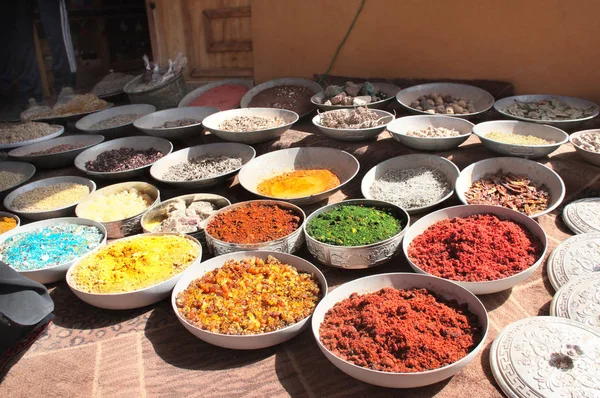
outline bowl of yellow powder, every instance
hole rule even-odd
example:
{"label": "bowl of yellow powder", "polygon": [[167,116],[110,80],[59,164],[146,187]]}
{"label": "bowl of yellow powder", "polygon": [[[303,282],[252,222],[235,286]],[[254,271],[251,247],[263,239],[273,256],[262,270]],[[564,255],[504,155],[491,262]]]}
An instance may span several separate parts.
{"label": "bowl of yellow powder", "polygon": [[54,177],[33,182],[25,185],[15,190],[5,197],[4,201],[4,205],[6,209],[23,217],[36,221],[68,216],[73,214],[73,210],[80,201],[95,191],[96,185],[93,181],[83,177],[71,176],[66,176],[62,177]]}
{"label": "bowl of yellow powder", "polygon": [[491,151],[502,155],[536,159],[546,156],[558,149],[563,144],[568,143],[569,135],[559,128],[548,125],[518,121],[509,121],[501,120],[481,123],[476,125],[473,129],[473,133],[478,136],[484,146]]}
{"label": "bowl of yellow powder", "polygon": [[150,207],[160,202],[160,191],[154,186],[144,182],[126,182],[108,186],[97,191],[80,202],[75,209],[75,214],[79,217],[91,219],[102,223],[107,229],[109,239],[121,238],[142,232],[140,221],[143,216]]}
{"label": "bowl of yellow powder", "polygon": [[3,234],[20,226],[20,218],[16,215],[11,213],[0,211],[0,235]]}
{"label": "bowl of yellow powder", "polygon": [[117,240],[82,258],[69,269],[66,279],[69,286],[76,296],[86,303],[100,308],[118,310],[137,308],[153,304],[167,297],[181,277],[184,270],[201,261],[202,249],[198,241],[188,235],[168,233],[149,233]]}

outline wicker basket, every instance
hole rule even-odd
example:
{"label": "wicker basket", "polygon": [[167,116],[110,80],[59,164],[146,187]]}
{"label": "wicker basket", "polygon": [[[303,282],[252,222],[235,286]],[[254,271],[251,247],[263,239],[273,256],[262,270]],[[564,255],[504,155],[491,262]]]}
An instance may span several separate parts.
{"label": "wicker basket", "polygon": [[148,104],[156,106],[156,110],[160,110],[172,108],[176,108],[181,100],[187,93],[187,86],[182,72],[173,79],[171,79],[149,90],[140,92],[132,92],[132,88],[140,82],[142,75],[138,76],[128,83],[126,85],[123,90],[128,96],[129,100],[132,104]]}

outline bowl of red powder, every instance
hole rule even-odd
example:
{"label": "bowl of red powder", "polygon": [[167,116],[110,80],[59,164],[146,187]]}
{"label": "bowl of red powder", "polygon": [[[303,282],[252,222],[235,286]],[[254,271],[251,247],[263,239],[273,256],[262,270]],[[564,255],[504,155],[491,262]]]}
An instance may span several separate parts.
{"label": "bowl of red powder", "polygon": [[461,205],[436,211],[420,219],[406,232],[403,244],[404,253],[411,267],[417,272],[436,276],[453,281],[476,294],[489,294],[509,289],[530,277],[543,261],[547,248],[547,237],[539,224],[524,214],[498,206],[482,205]]}
{"label": "bowl of red powder", "polygon": [[350,376],[367,383],[390,388],[412,388],[433,384],[451,377],[469,364],[483,348],[488,329],[488,316],[485,308],[479,299],[465,288],[446,280],[432,276],[409,273],[390,273],[361,278],[345,284],[330,292],[317,306],[312,319],[312,330],[321,351],[335,366]]}
{"label": "bowl of red powder", "polygon": [[215,108],[221,111],[239,108],[241,100],[245,93],[253,87],[253,81],[246,79],[228,79],[206,84],[195,89],[189,93],[179,102],[178,107],[208,107]]}

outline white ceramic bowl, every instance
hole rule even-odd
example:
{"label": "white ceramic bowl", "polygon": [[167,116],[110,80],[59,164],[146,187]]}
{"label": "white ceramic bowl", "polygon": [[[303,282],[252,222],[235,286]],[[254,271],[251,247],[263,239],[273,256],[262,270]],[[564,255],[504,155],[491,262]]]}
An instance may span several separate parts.
{"label": "white ceramic bowl", "polygon": [[10,190],[24,183],[33,177],[36,171],[35,166],[29,163],[24,162],[12,161],[4,161],[0,163],[0,172],[6,172],[17,173],[22,175],[22,179],[17,182],[17,183],[7,187],[3,190],[0,190],[0,193],[5,193]]}
{"label": "white ceramic bowl", "polygon": [[59,208],[48,210],[25,211],[16,209],[13,205],[14,200],[23,194],[36,188],[65,183],[70,183],[79,184],[87,186],[91,195],[96,189],[96,185],[94,181],[83,177],[75,176],[63,176],[61,177],[54,177],[36,181],[27,184],[13,191],[4,198],[4,207],[8,210],[28,219],[37,221],[60,217],[65,217],[73,214],[73,211],[79,202],[88,196],[83,197],[81,200]]}
{"label": "white ceramic bowl", "polygon": [[[382,82],[370,82],[382,92],[386,94],[388,98],[370,103],[366,105],[368,108],[377,109],[382,109],[389,105],[394,99],[396,95],[400,90],[400,87],[390,83]],[[356,105],[325,105],[323,100],[325,93],[323,91],[311,97],[311,102],[320,109],[326,111],[330,110],[354,108]]]}
{"label": "white ceramic bowl", "polygon": [[481,205],[460,205],[439,210],[424,216],[412,225],[405,234],[403,242],[403,250],[409,264],[415,272],[423,274],[429,274],[411,261],[408,255],[408,249],[411,243],[416,237],[420,235],[430,226],[440,221],[452,218],[462,218],[476,214],[491,214],[496,216],[502,220],[509,220],[520,224],[540,240],[544,249],[540,256],[533,265],[517,274],[501,279],[491,281],[473,282],[451,281],[478,295],[495,293],[509,289],[517,285],[521,282],[529,278],[542,263],[547,250],[547,238],[545,233],[541,226],[534,220],[525,215],[512,210],[497,206]]}
{"label": "white ceramic bowl", "polygon": [[[524,122],[520,121],[491,121],[478,124],[473,128],[473,133],[478,136],[485,147],[492,151],[502,155],[535,159],[546,156],[553,152],[568,141],[569,135],[562,130],[548,125]],[[553,144],[539,145],[518,145],[505,143],[485,137],[492,132],[507,134],[512,134],[526,136],[534,136],[549,141],[553,141]]]}
{"label": "white ceramic bowl", "polygon": [[[405,146],[412,149],[428,151],[446,151],[457,147],[468,139],[471,134],[474,124],[464,119],[441,115],[418,115],[399,118],[390,123],[387,128],[393,139]],[[408,132],[423,129],[427,129],[428,127],[453,129],[459,132],[460,136],[450,137],[416,137],[407,135]]]}
{"label": "white ceramic bowl", "polygon": [[64,133],[64,127],[59,125],[51,125],[51,127],[55,127],[56,131],[50,134],[37,138],[25,141],[12,143],[8,144],[0,144],[0,149],[5,149],[16,148],[36,143],[47,141],[54,138],[58,137]]}
{"label": "white ceramic bowl", "polygon": [[129,114],[136,114],[141,117],[155,111],[156,109],[153,105],[143,104],[133,104],[115,107],[91,114],[78,120],[75,126],[77,129],[85,133],[101,134],[108,138],[115,138],[135,131],[132,126],[134,121],[124,124],[108,128],[98,129],[91,128],[96,123],[111,118],[118,115]]}
{"label": "white ceramic bowl", "polygon": [[[394,120],[394,115],[385,111],[377,109],[372,109],[373,112],[377,113],[379,117],[383,122],[381,125],[369,128],[354,129],[332,128],[326,127],[321,124],[321,119],[324,113],[317,114],[312,120],[312,123],[324,134],[334,139],[345,141],[357,141],[370,139],[375,137],[385,130],[388,125]],[[350,109],[341,109],[333,111],[346,112],[350,112]]]}
{"label": "white ceramic bowl", "polygon": [[82,255],[70,261],[60,264],[38,270],[28,271],[17,271],[22,275],[39,283],[46,284],[56,282],[64,279],[65,275],[70,267],[81,258],[87,254],[95,251],[106,243],[107,235],[107,231],[103,225],[92,220],[73,217],[66,217],[62,218],[56,218],[32,223],[19,227],[0,235],[0,245],[8,239],[16,235],[34,230],[39,228],[43,228],[58,224],[66,223],[96,227],[102,233],[103,237],[101,241],[97,247]]}
{"label": "white ceramic bowl", "polygon": [[[45,169],[56,168],[63,168],[72,166],[75,158],[82,152],[87,149],[99,144],[105,139],[103,135],[73,135],[65,136],[38,143],[28,145],[14,149],[9,152],[9,156],[14,159],[28,162],[39,168]],[[32,153],[46,150],[61,145],[82,145],[78,148],[56,153],[48,154],[33,155]]]}
{"label": "white ceramic bowl", "polygon": [[[343,284],[328,294],[319,304],[313,314],[312,323],[313,334],[320,349],[329,361],[339,369],[350,376],[366,383],[389,388],[411,388],[424,386],[436,383],[446,379],[457,373],[475,359],[485,344],[489,322],[487,312],[480,300],[467,290],[456,284],[446,280],[428,275],[423,275],[408,273],[390,273],[365,277]],[[449,365],[433,370],[407,373],[378,371],[359,366],[340,358],[330,351],[321,343],[319,330],[326,314],[337,303],[349,297],[352,293],[365,294],[375,292],[386,287],[392,287],[398,289],[425,288],[447,300],[455,300],[461,304],[467,305],[469,310],[478,317],[482,332],[481,340],[468,355]]]}
{"label": "white ceramic bowl", "polygon": [[488,92],[478,87],[464,84],[454,83],[428,83],[409,87],[400,91],[396,96],[397,101],[411,113],[429,115],[429,113],[415,109],[410,107],[410,104],[421,96],[430,94],[436,92],[442,95],[450,95],[470,100],[474,105],[476,112],[467,114],[451,115],[454,117],[469,119],[484,113],[491,109],[494,104],[494,97]]}
{"label": "white ceramic bowl", "polygon": [[[188,108],[175,108],[154,112],[136,119],[133,124],[133,126],[151,136],[161,137],[169,139],[179,139],[191,136],[200,135],[203,130],[203,122],[206,117],[219,111],[215,108],[203,107],[190,107]],[[159,128],[166,122],[179,120],[184,118],[197,119],[197,123],[181,127]]]}
{"label": "white ceramic bowl", "polygon": [[[151,167],[150,172],[151,176],[157,181],[180,188],[191,189],[207,188],[218,184],[235,175],[241,168],[255,157],[256,151],[252,147],[245,144],[237,143],[213,143],[211,144],[200,145],[180,150],[162,158]],[[168,172],[169,167],[195,159],[202,156],[222,156],[237,157],[242,159],[242,166],[226,173],[216,176],[197,180],[185,181],[173,181],[164,179],[164,175]]]}
{"label": "white ceramic bowl", "polygon": [[451,189],[443,198],[429,205],[415,208],[403,208],[410,214],[417,214],[425,212],[433,208],[448,199],[453,195],[456,180],[459,174],[459,169],[454,163],[445,158],[436,155],[422,154],[409,154],[391,158],[380,163],[372,168],[366,173],[361,182],[361,192],[364,197],[368,199],[377,199],[372,196],[370,190],[375,180],[385,174],[388,170],[424,167],[440,171],[445,177]]}
{"label": "white ceramic bowl", "polygon": [[[190,266],[185,270],[160,283],[138,290],[122,293],[90,293],[78,289],[72,281],[72,273],[77,268],[77,264],[87,256],[83,257],[72,266],[67,273],[66,280],[69,287],[78,298],[91,305],[100,308],[112,310],[123,310],[139,308],[159,302],[169,296],[173,288],[184,274],[186,270],[200,263],[202,255],[202,248],[199,242],[194,238],[187,235],[156,233],[152,233],[124,238],[130,240],[148,236],[158,236],[169,235],[182,236],[198,245],[198,256]],[[115,243],[122,242],[122,239],[109,243],[106,248]]]}
{"label": "white ceramic bowl", "polygon": [[[253,81],[249,79],[227,79],[205,84],[195,89],[190,92],[185,96],[181,100],[178,105],[179,108],[184,107],[191,107],[191,103],[198,97],[208,91],[214,88],[225,85],[234,85],[243,86],[250,89],[254,86]],[[239,104],[235,107],[239,109]]]}
{"label": "white ceramic bowl", "polygon": [[327,294],[327,283],[325,278],[318,268],[309,262],[299,257],[289,254],[266,251],[244,251],[222,255],[192,266],[185,271],[173,290],[171,301],[172,307],[178,319],[187,330],[200,339],[210,344],[225,348],[245,350],[258,349],[269,347],[282,343],[296,336],[308,327],[310,316],[294,324],[272,332],[253,335],[231,335],[215,333],[201,329],[191,324],[180,315],[176,303],[177,295],[186,289],[193,280],[200,278],[208,272],[221,267],[228,260],[241,260],[251,257],[257,257],[266,260],[268,256],[273,256],[283,263],[291,265],[298,270],[313,274],[318,280],[323,297]]}
{"label": "white ceramic bowl", "polygon": [[173,146],[171,142],[163,138],[156,137],[134,136],[115,139],[99,144],[80,153],[75,159],[74,164],[77,169],[91,176],[104,179],[119,180],[134,178],[143,175],[146,169],[147,169],[157,162],[147,164],[137,168],[116,172],[97,172],[86,169],[86,162],[96,160],[101,153],[122,148],[131,148],[137,150],[147,150],[153,148],[160,152],[164,155],[160,160],[169,155],[173,151]]}
{"label": "white ceramic bowl", "polygon": [[579,137],[584,134],[591,133],[600,135],[600,129],[593,129],[589,130],[585,130],[576,132],[570,135],[569,140],[572,143],[580,157],[589,163],[600,167],[600,152],[595,152],[584,149],[576,144],[573,140]]}
{"label": "white ceramic bowl", "polygon": [[[248,144],[255,144],[278,138],[296,122],[298,121],[299,117],[296,113],[288,110],[269,108],[246,108],[242,109],[236,109],[219,112],[211,115],[206,118],[203,123],[205,128],[218,137],[224,140],[232,142],[238,142]],[[226,131],[221,128],[221,124],[227,120],[236,117],[245,117],[263,117],[270,118],[279,117],[283,119],[285,123],[281,126],[266,129],[243,132]]]}
{"label": "white ceramic bowl", "polygon": [[[323,147],[300,147],[280,150],[264,154],[249,162],[241,170],[238,177],[241,185],[250,192],[258,196],[275,200],[282,200],[299,205],[316,203],[329,197],[355,177],[359,170],[359,161],[352,155],[339,149]],[[318,194],[295,198],[285,198],[271,197],[258,193],[257,186],[264,180],[286,172],[306,169],[327,169],[333,172],[341,182],[339,186]]]}
{"label": "white ceramic bowl", "polygon": [[565,185],[561,178],[557,173],[545,166],[532,160],[510,157],[499,157],[486,159],[473,163],[462,170],[456,181],[455,190],[460,201],[465,204],[468,204],[465,194],[474,182],[488,175],[494,174],[502,170],[503,173],[512,173],[516,175],[527,175],[533,183],[541,184],[545,185],[549,192],[550,196],[549,204],[547,209],[543,211],[529,216],[532,218],[536,218],[551,212],[560,205],[565,196]]}

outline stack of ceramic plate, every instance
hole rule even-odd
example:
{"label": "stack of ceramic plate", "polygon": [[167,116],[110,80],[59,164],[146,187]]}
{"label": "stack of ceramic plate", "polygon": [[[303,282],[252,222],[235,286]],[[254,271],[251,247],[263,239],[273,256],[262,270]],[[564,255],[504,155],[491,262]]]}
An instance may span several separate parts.
{"label": "stack of ceramic plate", "polygon": [[598,260],[600,257],[600,233],[589,233],[574,236],[562,242],[550,255],[547,262],[547,271],[550,282],[556,291],[572,279],[596,272],[600,272],[600,264]]}
{"label": "stack of ceramic plate", "polygon": [[562,213],[563,220],[570,230],[577,234],[600,232],[600,198],[587,198],[574,201],[565,206]]}
{"label": "stack of ceramic plate", "polygon": [[552,300],[550,310],[550,315],[574,320],[600,329],[600,271],[590,275],[585,275],[571,280],[559,289]]}

